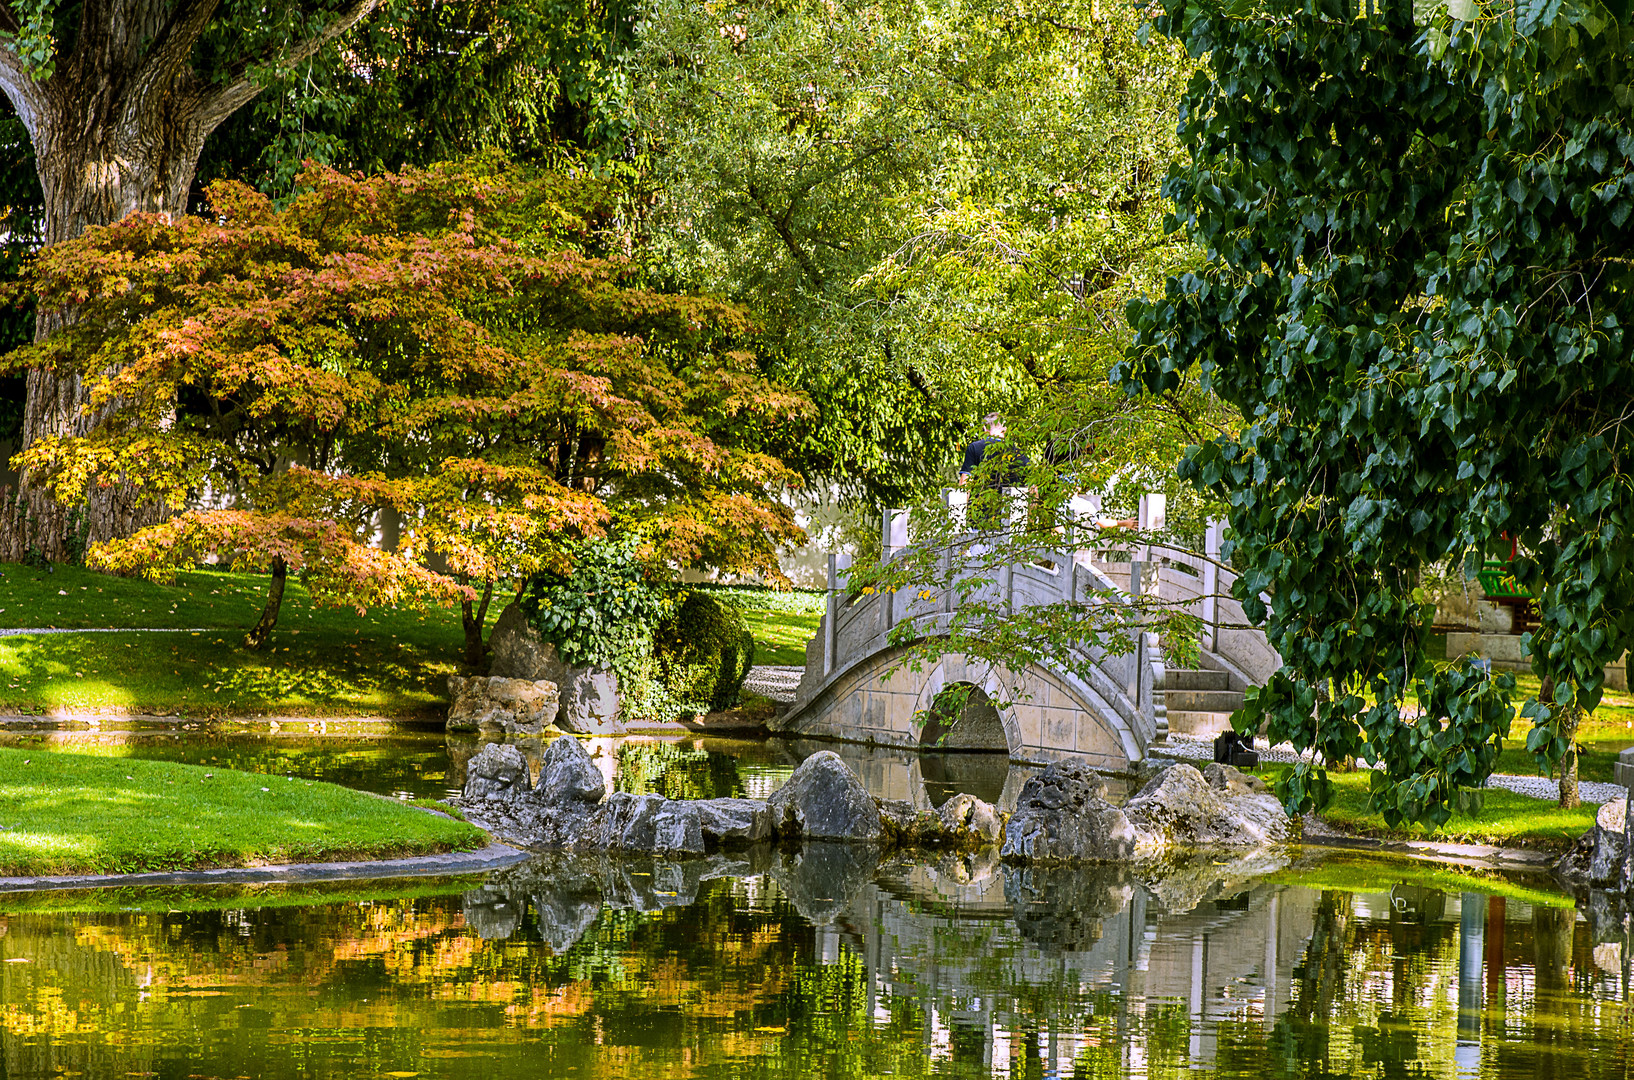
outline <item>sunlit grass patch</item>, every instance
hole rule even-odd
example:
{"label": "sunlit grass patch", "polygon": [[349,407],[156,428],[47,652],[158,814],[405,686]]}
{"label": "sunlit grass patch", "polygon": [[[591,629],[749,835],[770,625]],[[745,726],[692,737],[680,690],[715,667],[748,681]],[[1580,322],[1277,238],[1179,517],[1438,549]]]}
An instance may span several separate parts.
{"label": "sunlit grass patch", "polygon": [[402,856],[480,847],[486,840],[481,830],[400,802],[328,784],[207,767],[28,750],[0,750],[0,874],[113,873]]}
{"label": "sunlit grass patch", "polygon": [[[1320,816],[1322,820],[1345,831],[1370,836],[1436,840],[1450,842],[1521,846],[1561,851],[1594,824],[1597,807],[1589,804],[1572,810],[1561,810],[1552,801],[1535,799],[1500,788],[1486,788],[1482,813],[1474,817],[1456,814],[1440,830],[1410,826],[1391,830],[1380,815],[1366,810],[1371,773],[1366,769],[1351,773],[1328,772],[1333,786],[1333,799]],[[1268,779],[1274,779],[1277,766],[1259,770]]]}

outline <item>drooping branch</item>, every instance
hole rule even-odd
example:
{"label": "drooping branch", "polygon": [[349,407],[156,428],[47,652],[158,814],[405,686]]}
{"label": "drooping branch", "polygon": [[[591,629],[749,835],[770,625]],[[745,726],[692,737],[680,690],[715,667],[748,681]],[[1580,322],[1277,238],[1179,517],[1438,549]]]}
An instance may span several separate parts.
{"label": "drooping branch", "polygon": [[254,68],[271,63],[290,65],[310,57],[334,41],[379,7],[382,0],[352,0],[322,30],[303,41],[286,48],[270,50],[256,57],[240,62],[226,84],[206,95],[197,114],[197,121],[207,134],[259,94],[261,86],[251,74]]}

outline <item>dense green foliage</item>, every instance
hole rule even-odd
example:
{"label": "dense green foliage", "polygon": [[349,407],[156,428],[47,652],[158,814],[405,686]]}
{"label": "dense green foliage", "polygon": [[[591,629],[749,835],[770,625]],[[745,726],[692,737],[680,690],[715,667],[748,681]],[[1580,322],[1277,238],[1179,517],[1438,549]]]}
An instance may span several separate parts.
{"label": "dense green foliage", "polygon": [[649,568],[636,545],[627,541],[589,541],[576,548],[569,571],[544,570],[530,579],[518,595],[519,607],[544,640],[555,646],[562,661],[571,666],[604,669],[628,678],[636,664],[650,656],[653,631],[674,606],[667,587],[649,582]]}
{"label": "dense green foliage", "polygon": [[[1528,704],[1529,746],[1545,764],[1567,759],[1578,716],[1601,699],[1603,666],[1634,643],[1634,495],[1625,425],[1634,405],[1630,225],[1634,204],[1634,124],[1629,117],[1631,26],[1595,1],[1458,8],[1468,23],[1437,9],[1421,24],[1403,0],[1368,8],[1276,0],[1257,7],[1206,0],[1168,0],[1153,24],[1204,63],[1181,105],[1181,137],[1190,156],[1166,181],[1176,228],[1206,251],[1205,264],[1129,310],[1139,334],[1126,379],[1159,393],[1199,375],[1240,413],[1246,428],[1198,446],[1181,471],[1229,503],[1239,597],[1284,657],[1284,671],[1239,720],[1335,762],[1356,754],[1385,764],[1372,798],[1387,820],[1445,821],[1462,786],[1481,782],[1507,729],[1506,687],[1461,664],[1444,673],[1421,665],[1431,614],[1417,588],[1423,568],[1451,556],[1473,566],[1519,547],[1515,576],[1538,597],[1541,626],[1527,638],[1535,670],[1554,691]],[[1325,788],[1320,769],[1303,762],[1281,788],[1291,810],[1312,804]],[[1405,700],[1416,688],[1421,710],[1415,718]]]}
{"label": "dense green foliage", "polygon": [[754,659],[755,644],[742,611],[732,602],[709,592],[690,589],[678,602],[672,615],[657,629],[653,646],[660,680],[674,699],[704,707],[701,711],[717,711],[733,707]]}
{"label": "dense green foliage", "polygon": [[637,99],[654,203],[648,218],[655,274],[744,303],[765,325],[761,358],[775,378],[808,392],[820,411],[815,424],[783,426],[773,447],[781,459],[867,505],[898,505],[945,483],[982,413],[1058,414],[1058,428],[1095,432],[1108,473],[1140,426],[1130,415],[1165,407],[1127,401],[1106,383],[1127,335],[1117,316],[1130,293],[1191,256],[1185,245],[1163,237],[1157,183],[1176,152],[1171,111],[1191,67],[1179,48],[1135,40],[1140,17],[1122,5],[1025,1],[1004,6],[907,0],[746,4],[731,16],[681,0],[653,3],[639,28]]}

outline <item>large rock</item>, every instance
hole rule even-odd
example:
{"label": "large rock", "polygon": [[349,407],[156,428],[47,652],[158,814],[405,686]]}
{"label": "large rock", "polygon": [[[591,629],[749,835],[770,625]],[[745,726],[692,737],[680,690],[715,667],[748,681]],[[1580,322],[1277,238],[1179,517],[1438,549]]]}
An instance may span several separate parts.
{"label": "large rock", "polygon": [[1603,804],[1597,813],[1596,824],[1581,836],[1573,847],[1556,865],[1557,875],[1570,886],[1622,890],[1622,867],[1625,844],[1624,829],[1627,799],[1616,799]]}
{"label": "large rock", "polygon": [[502,610],[490,635],[490,671],[493,675],[530,681],[543,679],[559,683],[563,667],[552,644],[544,642],[514,600]]}
{"label": "large rock", "polygon": [[501,613],[490,636],[491,674],[513,679],[547,680],[555,684],[558,693],[559,707],[554,719],[560,730],[583,735],[618,735],[626,730],[620,719],[620,697],[617,677],[612,672],[566,665],[559,657],[554,645],[544,641],[529,623],[525,614],[513,601]]}
{"label": "large rock", "polygon": [[538,783],[535,789],[539,797],[549,802],[599,804],[606,798],[606,784],[603,775],[578,739],[570,735],[553,740],[542,757]]}
{"label": "large rock", "polygon": [[735,846],[753,843],[772,837],[775,831],[771,812],[765,801],[735,798],[718,798],[696,802],[702,831],[706,843],[713,845]]}
{"label": "large rock", "polygon": [[800,765],[786,783],[771,795],[768,805],[779,834],[800,836],[807,839],[878,843],[883,840],[885,831],[877,805],[860,780],[834,752],[825,750],[813,755]]}
{"label": "large rock", "polygon": [[1003,835],[1003,823],[997,810],[990,804],[967,793],[960,793],[947,801],[937,810],[942,828],[941,838],[943,842],[959,847],[982,847],[999,843]]}
{"label": "large rock", "polygon": [[562,668],[559,687],[561,705],[556,718],[557,726],[566,731],[578,734],[603,736],[625,734],[626,728],[620,719],[621,703],[618,678],[614,673],[590,668]]}
{"label": "large rock", "polygon": [[1289,822],[1276,796],[1255,790],[1255,779],[1228,766],[1210,766],[1212,782],[1193,766],[1181,763],[1162,771],[1124,806],[1125,816],[1141,835],[1139,846],[1145,852],[1220,846],[1250,847],[1283,842],[1289,838]]}
{"label": "large rock", "polygon": [[539,734],[556,720],[559,707],[558,687],[555,682],[493,676],[450,676],[448,681],[451,703],[447,725],[449,731],[471,731],[496,727],[510,734]]}
{"label": "large rock", "polygon": [[462,796],[467,802],[500,801],[508,800],[528,789],[529,773],[525,758],[517,747],[508,744],[488,743],[469,762]]}
{"label": "large rock", "polygon": [[1105,781],[1090,769],[1076,762],[1057,762],[1029,778],[1018,797],[1016,810],[1005,826],[1001,858],[1013,862],[1060,863],[1122,861],[1133,856],[1138,837],[1124,812],[1104,801]]}
{"label": "large rock", "polygon": [[635,795],[618,791],[610,797],[596,828],[601,847],[610,850],[656,854],[701,854],[705,851],[701,817],[694,802],[669,800],[659,795]]}

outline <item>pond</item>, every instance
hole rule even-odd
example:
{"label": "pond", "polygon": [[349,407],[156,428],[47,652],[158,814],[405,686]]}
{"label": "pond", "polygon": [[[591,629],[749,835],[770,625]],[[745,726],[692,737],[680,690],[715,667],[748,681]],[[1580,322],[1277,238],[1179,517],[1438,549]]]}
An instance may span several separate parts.
{"label": "pond", "polygon": [[1193,867],[1149,888],[1120,870],[1018,871],[977,859],[878,868],[851,849],[808,849],[797,857],[772,853],[681,864],[552,859],[476,879],[210,892],[148,890],[0,895],[0,1077],[632,1077],[1260,1077],[1405,1076],[1514,1078],[1624,1076],[1629,1031],[1624,943],[1599,941],[1566,900],[1541,888],[1442,892],[1402,869],[1396,877],[1353,863],[1326,866]]}
{"label": "pond", "polygon": [[[201,721],[119,718],[97,722],[28,720],[0,723],[0,746],[27,747],[198,764],[326,781],[393,796],[444,798],[463,788],[466,764],[483,744],[475,734],[444,734],[442,724],[363,720]],[[588,740],[588,747],[616,789],[696,798],[742,795],[763,797],[782,784],[801,761],[821,748],[840,753],[876,795],[934,807],[963,791],[1010,809],[1029,771],[1000,754],[926,753],[806,740],[693,738],[630,736]],[[537,774],[541,739],[514,739]]]}

